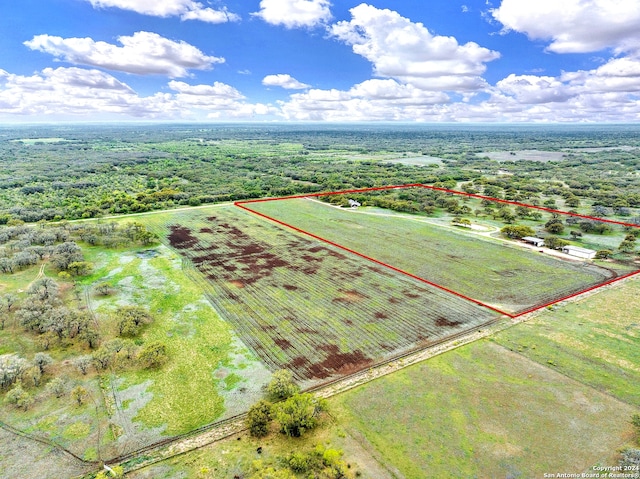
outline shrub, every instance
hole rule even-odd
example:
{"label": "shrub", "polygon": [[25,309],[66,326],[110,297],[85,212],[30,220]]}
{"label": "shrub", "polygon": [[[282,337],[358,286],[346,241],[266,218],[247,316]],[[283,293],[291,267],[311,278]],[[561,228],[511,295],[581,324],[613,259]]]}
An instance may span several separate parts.
{"label": "shrub", "polygon": [[72,400],[76,402],[78,407],[85,403],[89,396],[88,391],[82,386],[76,386],[71,392],[71,396]]}
{"label": "shrub", "polygon": [[313,395],[308,393],[302,394],[295,394],[284,401],[275,405],[274,406],[275,417],[279,424],[282,433],[292,437],[300,437],[305,431],[310,430],[316,427],[318,423],[320,413],[326,409],[326,401]]}
{"label": "shrub", "polygon": [[22,388],[22,384],[18,383],[7,393],[5,397],[5,401],[9,404],[13,405],[18,408],[26,410],[33,404],[34,400],[30,394]]}
{"label": "shrub", "polygon": [[161,341],[157,341],[147,344],[138,355],[138,360],[144,368],[148,369],[160,367],[167,362],[168,358],[166,346]]}
{"label": "shrub", "polygon": [[46,388],[48,392],[52,394],[56,397],[59,398],[63,396],[65,392],[66,387],[66,383],[63,379],[59,377],[55,377],[47,383]]}
{"label": "shrub", "polygon": [[283,369],[275,372],[266,388],[267,393],[270,398],[274,400],[282,400],[291,397],[299,391],[299,387],[293,382],[293,376],[291,372]]}
{"label": "shrub", "polygon": [[247,420],[246,422],[251,435],[255,437],[263,437],[267,435],[269,431],[268,427],[272,417],[272,405],[268,402],[264,400],[260,400],[250,408],[247,414]]}
{"label": "shrub", "polygon": [[152,322],[153,319],[144,308],[137,306],[125,306],[120,308],[115,312],[119,336],[127,336],[131,337],[139,334],[143,326]]}

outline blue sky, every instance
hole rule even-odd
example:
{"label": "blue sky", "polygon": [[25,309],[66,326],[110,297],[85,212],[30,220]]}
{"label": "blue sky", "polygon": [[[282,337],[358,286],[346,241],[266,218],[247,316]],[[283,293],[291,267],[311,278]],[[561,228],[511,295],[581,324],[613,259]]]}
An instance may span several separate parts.
{"label": "blue sky", "polygon": [[640,118],[640,3],[636,0],[375,0],[364,2],[339,0],[25,0],[0,3],[0,122],[97,121],[315,121],[497,122],[637,122]]}

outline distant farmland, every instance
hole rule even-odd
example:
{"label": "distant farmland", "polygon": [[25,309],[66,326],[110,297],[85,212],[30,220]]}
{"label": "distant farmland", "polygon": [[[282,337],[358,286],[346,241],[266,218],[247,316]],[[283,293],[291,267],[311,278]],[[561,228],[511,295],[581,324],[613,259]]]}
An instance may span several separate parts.
{"label": "distant farmland", "polygon": [[427,346],[457,333],[476,328],[497,318],[499,314],[486,308],[377,265],[276,225],[235,207],[228,206],[146,216],[143,220],[188,260],[188,265],[198,271],[200,282],[219,311],[234,327],[243,340],[271,369],[290,368],[300,380],[318,381],[350,373],[416,348]]}
{"label": "distant farmland", "polygon": [[427,218],[410,219],[387,215],[361,214],[359,210],[337,208],[312,199],[297,198],[244,204],[250,209],[388,264],[506,312],[515,314],[583,290],[616,277],[617,273],[611,269],[580,261],[568,261],[545,255],[478,234],[431,224]]}

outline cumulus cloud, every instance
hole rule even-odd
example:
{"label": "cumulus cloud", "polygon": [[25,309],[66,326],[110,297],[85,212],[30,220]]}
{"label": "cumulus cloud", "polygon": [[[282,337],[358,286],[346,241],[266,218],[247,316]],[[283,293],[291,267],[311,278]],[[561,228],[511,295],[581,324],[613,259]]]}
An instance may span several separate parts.
{"label": "cumulus cloud", "polygon": [[208,56],[197,48],[183,41],[176,42],[163,37],[155,33],[141,31],[129,36],[118,37],[119,46],[87,38],[63,38],[45,34],[36,36],[24,44],[29,48],[50,54],[61,60],[76,64],[86,65],[141,75],[166,75],[172,78],[188,76],[188,69],[208,70],[212,68],[213,64],[225,62],[224,58]]}
{"label": "cumulus cloud", "polygon": [[289,29],[305,27],[311,27],[328,22],[332,17],[330,9],[331,3],[327,0],[260,0],[260,10],[252,14],[261,18],[266,22],[273,25],[281,25]]}
{"label": "cumulus cloud", "polygon": [[401,84],[392,79],[371,79],[355,85],[350,89],[346,91],[334,89],[328,90],[312,89],[307,92],[292,94],[288,102],[281,102],[281,115],[285,118],[291,120],[335,121],[362,121],[379,120],[389,121],[393,120],[408,121],[418,120],[428,111],[432,110],[436,106],[448,102],[449,98],[445,93],[425,91],[406,84]]}
{"label": "cumulus cloud", "polygon": [[275,74],[273,75],[268,75],[263,78],[262,84],[266,86],[277,86],[281,87],[285,89],[305,89],[311,86],[301,82],[292,77],[288,74]]}
{"label": "cumulus cloud", "polygon": [[485,63],[499,58],[500,54],[480,46],[472,41],[461,46],[455,38],[434,35],[421,23],[415,23],[395,12],[387,9],[381,9],[365,4],[350,9],[352,17],[351,21],[342,21],[332,25],[330,32],[336,38],[351,46],[354,52],[370,61],[374,67],[374,73],[379,76],[395,78],[425,90],[471,91],[486,88],[486,82],[481,76],[486,69]]}
{"label": "cumulus cloud", "polygon": [[223,23],[231,21],[239,21],[240,17],[236,14],[230,12],[225,8],[218,10],[207,7],[200,3],[192,0],[85,0],[90,2],[94,8],[107,8],[112,7],[136,12],[145,15],[161,17],[177,16],[184,20],[197,20],[210,23]]}
{"label": "cumulus cloud", "polygon": [[539,0],[532,2],[517,0],[503,0],[500,7],[491,11],[494,18],[504,25],[506,31],[511,30],[527,34],[532,39],[551,40],[548,50],[558,53],[581,53],[598,51],[607,48],[612,48],[617,52],[640,52],[640,3],[636,0]]}
{"label": "cumulus cloud", "polygon": [[109,74],[98,70],[73,67],[62,68],[49,68],[30,76],[15,75],[0,69],[0,118],[16,119],[22,116],[30,119],[34,117],[64,119],[90,118],[99,120],[130,118],[159,119],[188,119],[227,118],[231,119],[248,118],[273,113],[273,106],[249,103],[239,91],[229,85],[217,82],[211,85],[189,85],[183,82],[172,81],[167,85],[173,93],[159,92],[149,96],[141,96],[129,86]]}

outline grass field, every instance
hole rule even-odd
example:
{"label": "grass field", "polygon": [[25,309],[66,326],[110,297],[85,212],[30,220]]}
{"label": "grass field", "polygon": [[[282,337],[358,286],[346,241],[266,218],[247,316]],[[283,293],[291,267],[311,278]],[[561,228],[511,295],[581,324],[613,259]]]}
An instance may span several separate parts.
{"label": "grass field", "polygon": [[[78,280],[76,287],[62,282],[68,304],[84,307],[87,300],[96,314],[103,337],[109,337],[113,328],[111,313],[117,306],[137,304],[148,309],[155,319],[135,341],[140,345],[157,340],[167,345],[169,362],[159,370],[119,369],[98,372],[92,369],[83,377],[70,362],[72,358],[93,352],[84,345],[74,345],[49,351],[55,362],[52,366],[52,374],[45,377],[46,382],[54,374],[65,377],[68,391],[81,384],[91,392],[88,404],[76,408],[67,394],[59,399],[37,390],[36,403],[28,411],[20,411],[1,404],[0,419],[31,434],[52,440],[88,460],[107,459],[174,434],[183,433],[216,420],[243,412],[262,395],[261,386],[269,380],[270,373],[254,355],[238,340],[229,324],[221,320],[198,285],[184,275],[180,256],[160,244],[149,251],[142,248],[110,249],[84,246],[85,258],[95,265],[93,273]],[[0,354],[15,353],[28,358],[41,349],[32,335],[11,321],[0,333]],[[39,265],[11,275],[0,275],[1,291],[19,293],[37,276]],[[105,297],[94,295],[92,287],[105,281],[112,285],[113,294]],[[47,266],[45,275],[56,278],[56,271]],[[28,466],[22,465],[26,475],[13,474],[12,477],[28,477]]]}
{"label": "grass field", "polygon": [[293,370],[299,379],[321,380],[359,370],[377,361],[483,324],[497,316],[494,312],[399,274],[385,270],[359,258],[348,256],[322,244],[278,227],[238,208],[230,206],[145,217],[143,221],[190,261],[201,278],[199,282],[223,316],[233,324],[243,340],[273,369],[285,367]]}
{"label": "grass field", "polygon": [[399,218],[395,215],[362,214],[357,210],[336,208],[319,202],[305,199],[293,199],[248,204],[250,208],[428,280],[508,312],[515,313],[585,289],[615,276],[610,270],[580,261],[566,261],[514,246],[472,232],[456,231],[452,228],[440,227],[426,221]]}
{"label": "grass field", "polygon": [[567,304],[544,313],[534,319],[499,334],[495,339],[498,343],[535,361],[549,366],[570,377],[616,397],[636,407],[640,407],[640,303],[638,299],[640,281],[634,279],[614,288],[608,289],[578,303]]}
{"label": "grass field", "polygon": [[399,471],[405,479],[421,479],[425,477],[476,478],[497,477],[540,478],[545,473],[567,472],[574,473],[588,472],[591,466],[599,462],[612,466],[616,448],[629,439],[629,420],[634,408],[490,342],[483,341],[456,350],[411,367],[334,398],[331,403],[338,412],[338,420],[350,431],[372,447],[382,462]]}

